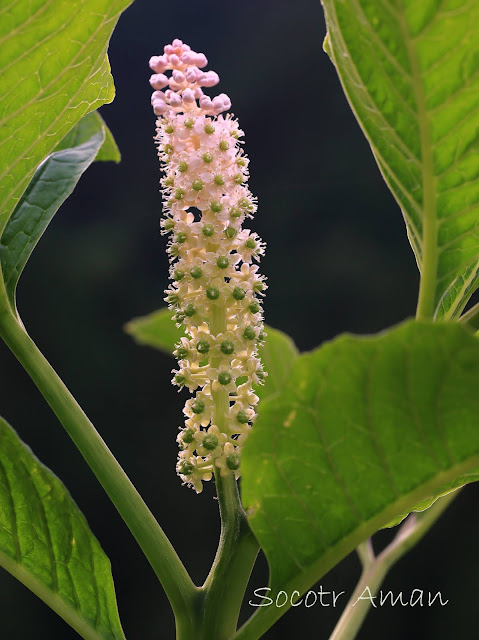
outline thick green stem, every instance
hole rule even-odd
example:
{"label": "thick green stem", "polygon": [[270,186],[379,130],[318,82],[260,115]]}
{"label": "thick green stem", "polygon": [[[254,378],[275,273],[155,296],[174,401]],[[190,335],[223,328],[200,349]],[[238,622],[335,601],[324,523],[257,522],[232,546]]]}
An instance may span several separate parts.
{"label": "thick green stem", "polygon": [[[236,480],[233,471],[224,478],[217,469],[215,477],[221,520],[221,534],[218,548],[214,563],[203,587],[204,596],[201,632],[197,637],[206,640],[225,640],[233,635],[236,629],[240,609],[249,578],[260,547],[250,529],[240,499]],[[221,389],[212,392],[214,403],[214,422],[220,431],[225,431],[228,410],[230,405],[228,391]],[[210,330],[213,336],[223,333],[227,330],[224,306],[219,302],[211,307]],[[222,355],[211,358],[211,366],[217,368],[221,363]]]}
{"label": "thick green stem", "polygon": [[242,601],[259,549],[259,545],[250,529],[246,516],[241,504],[236,480],[232,473],[224,479],[219,473],[215,476],[222,524],[220,541],[214,563],[203,588],[205,592],[201,630],[197,637],[206,640],[225,640],[235,633]]}
{"label": "thick green stem", "polygon": [[[89,465],[136,539],[163,586],[177,618],[177,625],[183,629],[189,629],[190,638],[194,638],[194,617],[192,604],[198,597],[199,592],[193,583],[167,537],[117,461],[74,398],[7,305],[0,300],[0,335],[28,373],[56,415]],[[182,634],[187,637],[186,631]]]}
{"label": "thick green stem", "polygon": [[363,566],[363,573],[329,640],[354,640],[372,604],[372,598],[375,597],[383,580],[389,569],[423,537],[456,496],[458,492],[453,492],[437,500],[430,508],[423,512],[411,514],[405,521],[392,542],[376,558],[369,545],[370,552],[366,554],[363,547],[359,552]]}

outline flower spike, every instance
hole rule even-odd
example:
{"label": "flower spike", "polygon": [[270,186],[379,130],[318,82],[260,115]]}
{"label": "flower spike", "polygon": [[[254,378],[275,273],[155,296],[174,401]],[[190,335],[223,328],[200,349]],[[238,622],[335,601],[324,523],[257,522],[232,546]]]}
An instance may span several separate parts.
{"label": "flower spike", "polygon": [[161,181],[164,203],[164,216],[161,223],[162,233],[170,234],[168,249],[172,283],[165,294],[177,325],[185,327],[185,335],[176,346],[178,368],[174,370],[173,384],[196,393],[186,403],[184,410],[186,421],[178,437],[180,451],[176,470],[183,481],[201,492],[203,481],[211,479],[215,473],[240,475],[240,452],[256,416],[255,407],[258,401],[253,387],[263,382],[265,376],[257,350],[264,337],[261,301],[266,285],[255,264],[264,252],[264,244],[257,234],[241,227],[246,218],[252,218],[257,208],[256,200],[247,187],[249,161],[239,145],[243,133],[232,115],[222,115],[231,108],[231,100],[223,93],[211,98],[203,93],[203,89],[215,86],[220,81],[216,72],[203,70],[207,63],[205,55],[194,51],[180,40],[176,39],[164,48],[164,54],[150,58],[153,111],[158,116],[156,141],[164,176]]}

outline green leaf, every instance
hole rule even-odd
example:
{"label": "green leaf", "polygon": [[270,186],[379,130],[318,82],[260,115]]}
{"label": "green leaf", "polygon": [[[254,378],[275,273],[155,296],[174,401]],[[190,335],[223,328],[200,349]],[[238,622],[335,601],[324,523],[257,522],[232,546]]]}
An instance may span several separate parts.
{"label": "green leaf", "polygon": [[137,343],[155,348],[168,355],[172,355],[176,344],[184,334],[184,327],[178,328],[172,318],[172,313],[167,309],[161,309],[144,316],[135,318],[125,325],[125,331],[134,338]]}
{"label": "green leaf", "polygon": [[113,161],[118,164],[121,160],[121,155],[117,145],[112,134],[98,111],[93,111],[82,118],[78,124],[62,139],[54,151],[58,151],[75,147],[87,141],[103,127],[105,137],[104,141],[95,159],[97,161]]}
{"label": "green leaf", "polygon": [[476,389],[479,376],[479,341],[459,324],[433,324],[409,322],[376,337],[342,336],[314,351],[297,357],[282,393],[262,403],[259,415],[242,455],[242,493],[250,524],[270,563],[272,590],[305,591],[365,539],[394,520],[413,510],[426,507],[436,497],[479,478],[479,396]]}
{"label": "green leaf", "polygon": [[[261,399],[278,392],[287,380],[292,364],[298,355],[298,351],[291,338],[279,330],[266,326],[265,330],[267,334],[265,343],[258,351],[264,365],[265,370],[268,374],[264,385],[256,390]],[[172,319],[172,313],[167,309],[163,309],[142,317],[133,319],[125,327],[126,332],[134,337],[138,343],[156,348],[170,356],[175,348],[175,344],[184,335],[183,328],[177,328]]]}
{"label": "green leaf", "polygon": [[479,3],[468,0],[382,0],[323,0],[328,28],[327,51],[336,67],[346,95],[371,147],[383,175],[402,210],[410,239],[422,277],[419,306],[424,316],[448,319],[457,317],[479,284],[479,145]]}
{"label": "green leaf", "polygon": [[0,166],[0,234],[40,162],[53,151],[56,146],[84,115],[105,103],[113,100],[114,88],[106,53],[110,36],[122,11],[130,4],[132,0],[85,0],[81,2],[41,0],[11,0],[2,7],[0,17],[0,73],[2,79],[0,93],[0,156],[3,161]]}
{"label": "green leaf", "polygon": [[17,283],[25,265],[38,241],[60,206],[72,192],[83,173],[95,159],[112,160],[119,158],[119,153],[111,135],[105,142],[105,127],[100,115],[93,113],[88,115],[79,122],[55,151],[40,165],[10,218],[0,238],[0,264],[8,299],[13,310],[15,306],[15,295]]}
{"label": "green leaf", "polygon": [[0,417],[0,565],[36,594],[86,640],[115,640],[124,638],[118,615],[110,563],[90,529],[84,517],[59,479],[38,460],[7,423]]}
{"label": "green leaf", "polygon": [[267,335],[263,346],[259,348],[258,352],[267,375],[264,385],[255,389],[261,399],[265,399],[274,394],[280,392],[283,387],[287,382],[294,362],[299,354],[298,350],[292,339],[284,333],[266,325],[265,330]]}

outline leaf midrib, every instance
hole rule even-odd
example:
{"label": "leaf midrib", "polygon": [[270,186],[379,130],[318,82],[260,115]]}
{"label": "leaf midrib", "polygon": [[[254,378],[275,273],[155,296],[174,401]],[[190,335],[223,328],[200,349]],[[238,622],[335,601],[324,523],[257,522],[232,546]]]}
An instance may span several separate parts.
{"label": "leaf midrib", "polygon": [[427,320],[432,318],[434,314],[438,260],[437,241],[438,235],[437,212],[436,181],[434,170],[433,148],[430,124],[423,87],[417,52],[403,12],[399,9],[397,17],[399,27],[403,35],[403,39],[411,67],[411,84],[416,102],[420,140],[421,158],[423,221],[422,268],[417,311],[417,319]]}

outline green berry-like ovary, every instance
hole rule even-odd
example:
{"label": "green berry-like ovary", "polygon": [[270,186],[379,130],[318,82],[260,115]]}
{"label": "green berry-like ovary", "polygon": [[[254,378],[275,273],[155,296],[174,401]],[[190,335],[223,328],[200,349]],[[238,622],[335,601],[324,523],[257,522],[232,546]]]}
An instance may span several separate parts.
{"label": "green berry-like ovary", "polygon": [[229,469],[233,471],[238,469],[240,465],[240,458],[238,454],[231,454],[226,457],[226,465]]}
{"label": "green berry-like ovary", "polygon": [[194,437],[194,430],[192,429],[187,428],[181,432],[181,437],[184,443],[188,444],[192,442]]}
{"label": "green berry-like ovary", "polygon": [[204,411],[205,407],[205,403],[199,399],[195,399],[191,405],[191,408],[193,412],[197,415],[201,414]]}
{"label": "green berry-like ovary", "polygon": [[222,269],[226,269],[229,265],[229,259],[225,256],[219,256],[216,262],[218,268]]}
{"label": "green berry-like ovary", "polygon": [[217,447],[218,443],[218,438],[212,434],[208,434],[203,438],[202,445],[205,449],[209,450],[213,450]]}
{"label": "green berry-like ovary", "polygon": [[202,269],[198,266],[194,266],[190,271],[191,276],[195,279],[197,279],[201,277],[203,273]]}
{"label": "green berry-like ovary", "polygon": [[220,349],[222,353],[226,355],[230,355],[234,353],[234,343],[230,340],[226,340],[221,343]]}
{"label": "green berry-like ovary", "polygon": [[220,293],[217,287],[211,286],[206,289],[206,295],[208,299],[213,300],[217,300],[219,297]]}
{"label": "green berry-like ovary", "polygon": [[200,354],[205,354],[209,352],[210,348],[210,344],[205,340],[199,340],[196,346],[197,350]]}
{"label": "green berry-like ovary", "polygon": [[239,301],[243,300],[246,294],[246,292],[240,287],[235,287],[233,290],[232,294],[234,298],[234,299]]}
{"label": "green berry-like ovary", "polygon": [[241,424],[247,424],[249,421],[246,411],[242,410],[240,410],[237,415],[236,418],[237,421]]}
{"label": "green berry-like ovary", "polygon": [[229,239],[231,239],[235,238],[238,232],[234,227],[228,226],[224,231],[225,236]]}
{"label": "green berry-like ovary", "polygon": [[217,201],[212,201],[210,205],[210,208],[213,213],[219,213],[221,212],[223,207],[222,206],[221,202]]}
{"label": "green berry-like ovary", "polygon": [[205,224],[202,229],[202,232],[205,237],[210,237],[214,235],[215,231],[213,225],[209,224]]}
{"label": "green berry-like ovary", "polygon": [[183,475],[187,476],[191,474],[193,470],[193,466],[189,463],[185,461],[182,461],[179,465],[178,469],[180,474]]}
{"label": "green berry-like ovary", "polygon": [[244,337],[248,340],[254,340],[256,337],[256,333],[253,327],[251,326],[249,326],[245,328],[243,333]]}
{"label": "green berry-like ovary", "polygon": [[219,383],[224,386],[229,384],[232,380],[232,376],[229,372],[225,371],[223,371],[219,373],[218,378]]}
{"label": "green berry-like ovary", "polygon": [[183,232],[178,232],[178,233],[175,238],[175,241],[180,244],[184,244],[186,242],[187,238],[187,234]]}
{"label": "green berry-like ovary", "polygon": [[176,351],[176,355],[179,360],[183,360],[183,359],[187,358],[188,354],[188,350],[187,349],[183,347],[179,347]]}

